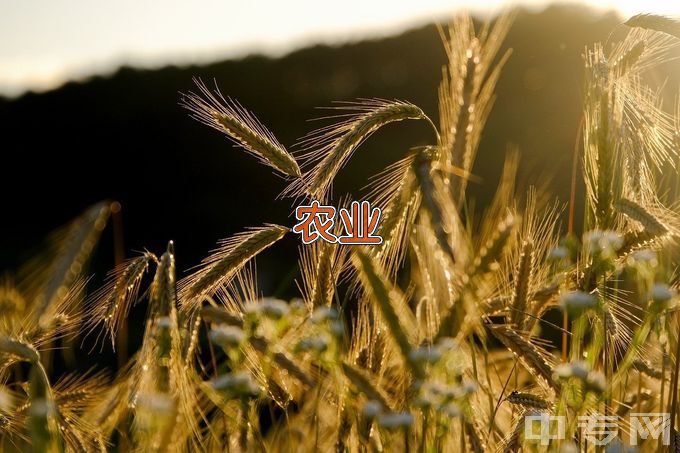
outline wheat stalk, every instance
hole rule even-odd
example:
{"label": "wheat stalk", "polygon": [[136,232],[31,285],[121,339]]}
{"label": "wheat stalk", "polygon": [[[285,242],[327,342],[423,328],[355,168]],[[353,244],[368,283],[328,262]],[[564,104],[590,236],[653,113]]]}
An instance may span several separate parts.
{"label": "wheat stalk", "polygon": [[29,380],[29,397],[30,401],[28,422],[33,447],[36,451],[55,452],[63,450],[61,431],[57,425],[56,416],[53,397],[46,371],[40,362],[34,362],[31,368]]}

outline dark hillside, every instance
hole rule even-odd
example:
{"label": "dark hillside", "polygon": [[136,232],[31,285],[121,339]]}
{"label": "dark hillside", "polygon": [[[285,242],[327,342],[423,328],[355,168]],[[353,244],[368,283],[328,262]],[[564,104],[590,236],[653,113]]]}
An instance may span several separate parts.
{"label": "dark hillside", "polygon": [[[267,221],[289,224],[290,200],[273,201],[285,184],[245,153],[232,148],[221,135],[191,120],[178,104],[179,92],[192,89],[192,76],[216,80],[223,92],[238,99],[258,116],[288,146],[315,125],[304,120],[325,114],[314,107],[330,105],[332,101],[369,97],[396,98],[412,101],[436,118],[436,92],[444,54],[434,25],[391,38],[336,47],[317,46],[301,50],[277,60],[257,56],[198,67],[170,67],[146,72],[125,67],[110,77],[69,84],[45,94],[29,94],[13,101],[0,101],[0,121],[3,136],[0,188],[2,219],[0,223],[0,270],[14,267],[52,229],[65,222],[89,204],[103,198],[118,199],[124,206],[126,249],[160,251],[168,239],[175,239],[181,268],[196,264],[220,238]],[[481,146],[476,172],[487,183],[473,187],[481,205],[493,190],[507,146],[517,145],[522,152],[524,173],[530,181],[543,172],[554,175],[553,189],[563,200],[567,200],[571,157],[579,119],[582,65],[580,56],[585,45],[605,38],[620,20],[611,14],[596,16],[582,7],[562,6],[539,13],[520,13],[506,43],[515,50],[498,85],[498,95]],[[404,154],[409,147],[431,141],[429,130],[422,125],[404,123],[386,128],[366,143],[339,178],[335,193],[361,188],[369,176]],[[292,238],[260,262],[260,273],[275,272],[279,278],[289,273],[295,263],[273,266],[271,260],[286,256],[296,245]]]}

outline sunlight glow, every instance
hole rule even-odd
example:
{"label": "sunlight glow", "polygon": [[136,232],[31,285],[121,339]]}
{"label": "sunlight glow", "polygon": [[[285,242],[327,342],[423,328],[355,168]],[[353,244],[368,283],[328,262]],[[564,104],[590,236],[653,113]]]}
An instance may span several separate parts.
{"label": "sunlight glow", "polygon": [[[189,64],[239,56],[254,52],[278,55],[307,44],[318,42],[335,43],[390,34],[413,26],[444,19],[462,7],[478,13],[494,12],[510,3],[500,0],[421,0],[417,2],[400,0],[346,0],[342,1],[294,0],[283,2],[256,0],[241,2],[233,0],[204,0],[189,2],[178,0],[159,2],[152,0],[122,0],[115,2],[93,2],[82,0],[34,0],[30,2],[1,2],[0,7],[0,94],[18,94],[27,89],[42,90],[51,88],[69,79],[110,71],[122,64],[151,67],[167,64]],[[679,7],[669,0],[653,0],[642,3],[636,0],[592,0],[587,4],[600,8],[615,8],[624,15],[634,14],[644,8],[645,12],[668,14],[678,13]],[[544,7],[548,2],[541,0],[527,0],[518,4],[533,7]]]}

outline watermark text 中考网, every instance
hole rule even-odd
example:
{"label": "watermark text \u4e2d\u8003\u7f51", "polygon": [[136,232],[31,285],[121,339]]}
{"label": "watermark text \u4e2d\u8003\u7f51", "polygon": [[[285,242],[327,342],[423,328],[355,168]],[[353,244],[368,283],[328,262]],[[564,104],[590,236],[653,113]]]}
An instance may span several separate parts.
{"label": "watermark text \u4e2d\u8003\u7f51", "polygon": [[[670,445],[671,435],[671,418],[669,413],[630,413],[628,422],[629,426],[629,445],[636,446],[646,439],[661,440],[662,445],[666,446]],[[566,417],[561,415],[553,415],[545,413],[537,413],[524,416],[524,440],[545,446],[550,445],[552,440],[566,440]],[[578,427],[584,440],[595,446],[607,446],[619,436],[619,423],[623,418],[615,415],[605,415],[596,413],[578,417]]]}

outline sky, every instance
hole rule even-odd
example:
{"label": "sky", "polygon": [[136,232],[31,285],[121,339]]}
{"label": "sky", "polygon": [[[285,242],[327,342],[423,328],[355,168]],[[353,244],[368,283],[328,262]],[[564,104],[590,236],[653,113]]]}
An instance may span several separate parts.
{"label": "sky", "polygon": [[[392,34],[414,26],[445,19],[461,9],[487,14],[501,9],[509,3],[502,0],[157,0],[0,0],[0,95],[15,96],[27,90],[44,91],[58,86],[66,81],[109,72],[124,64],[147,68],[171,64],[190,64],[242,56],[254,52],[277,56],[312,43],[338,43]],[[625,15],[643,12],[662,14],[680,14],[680,7],[675,0],[588,0],[589,4],[598,8],[615,8]],[[526,0],[512,3],[533,7],[544,7],[547,0]]]}

